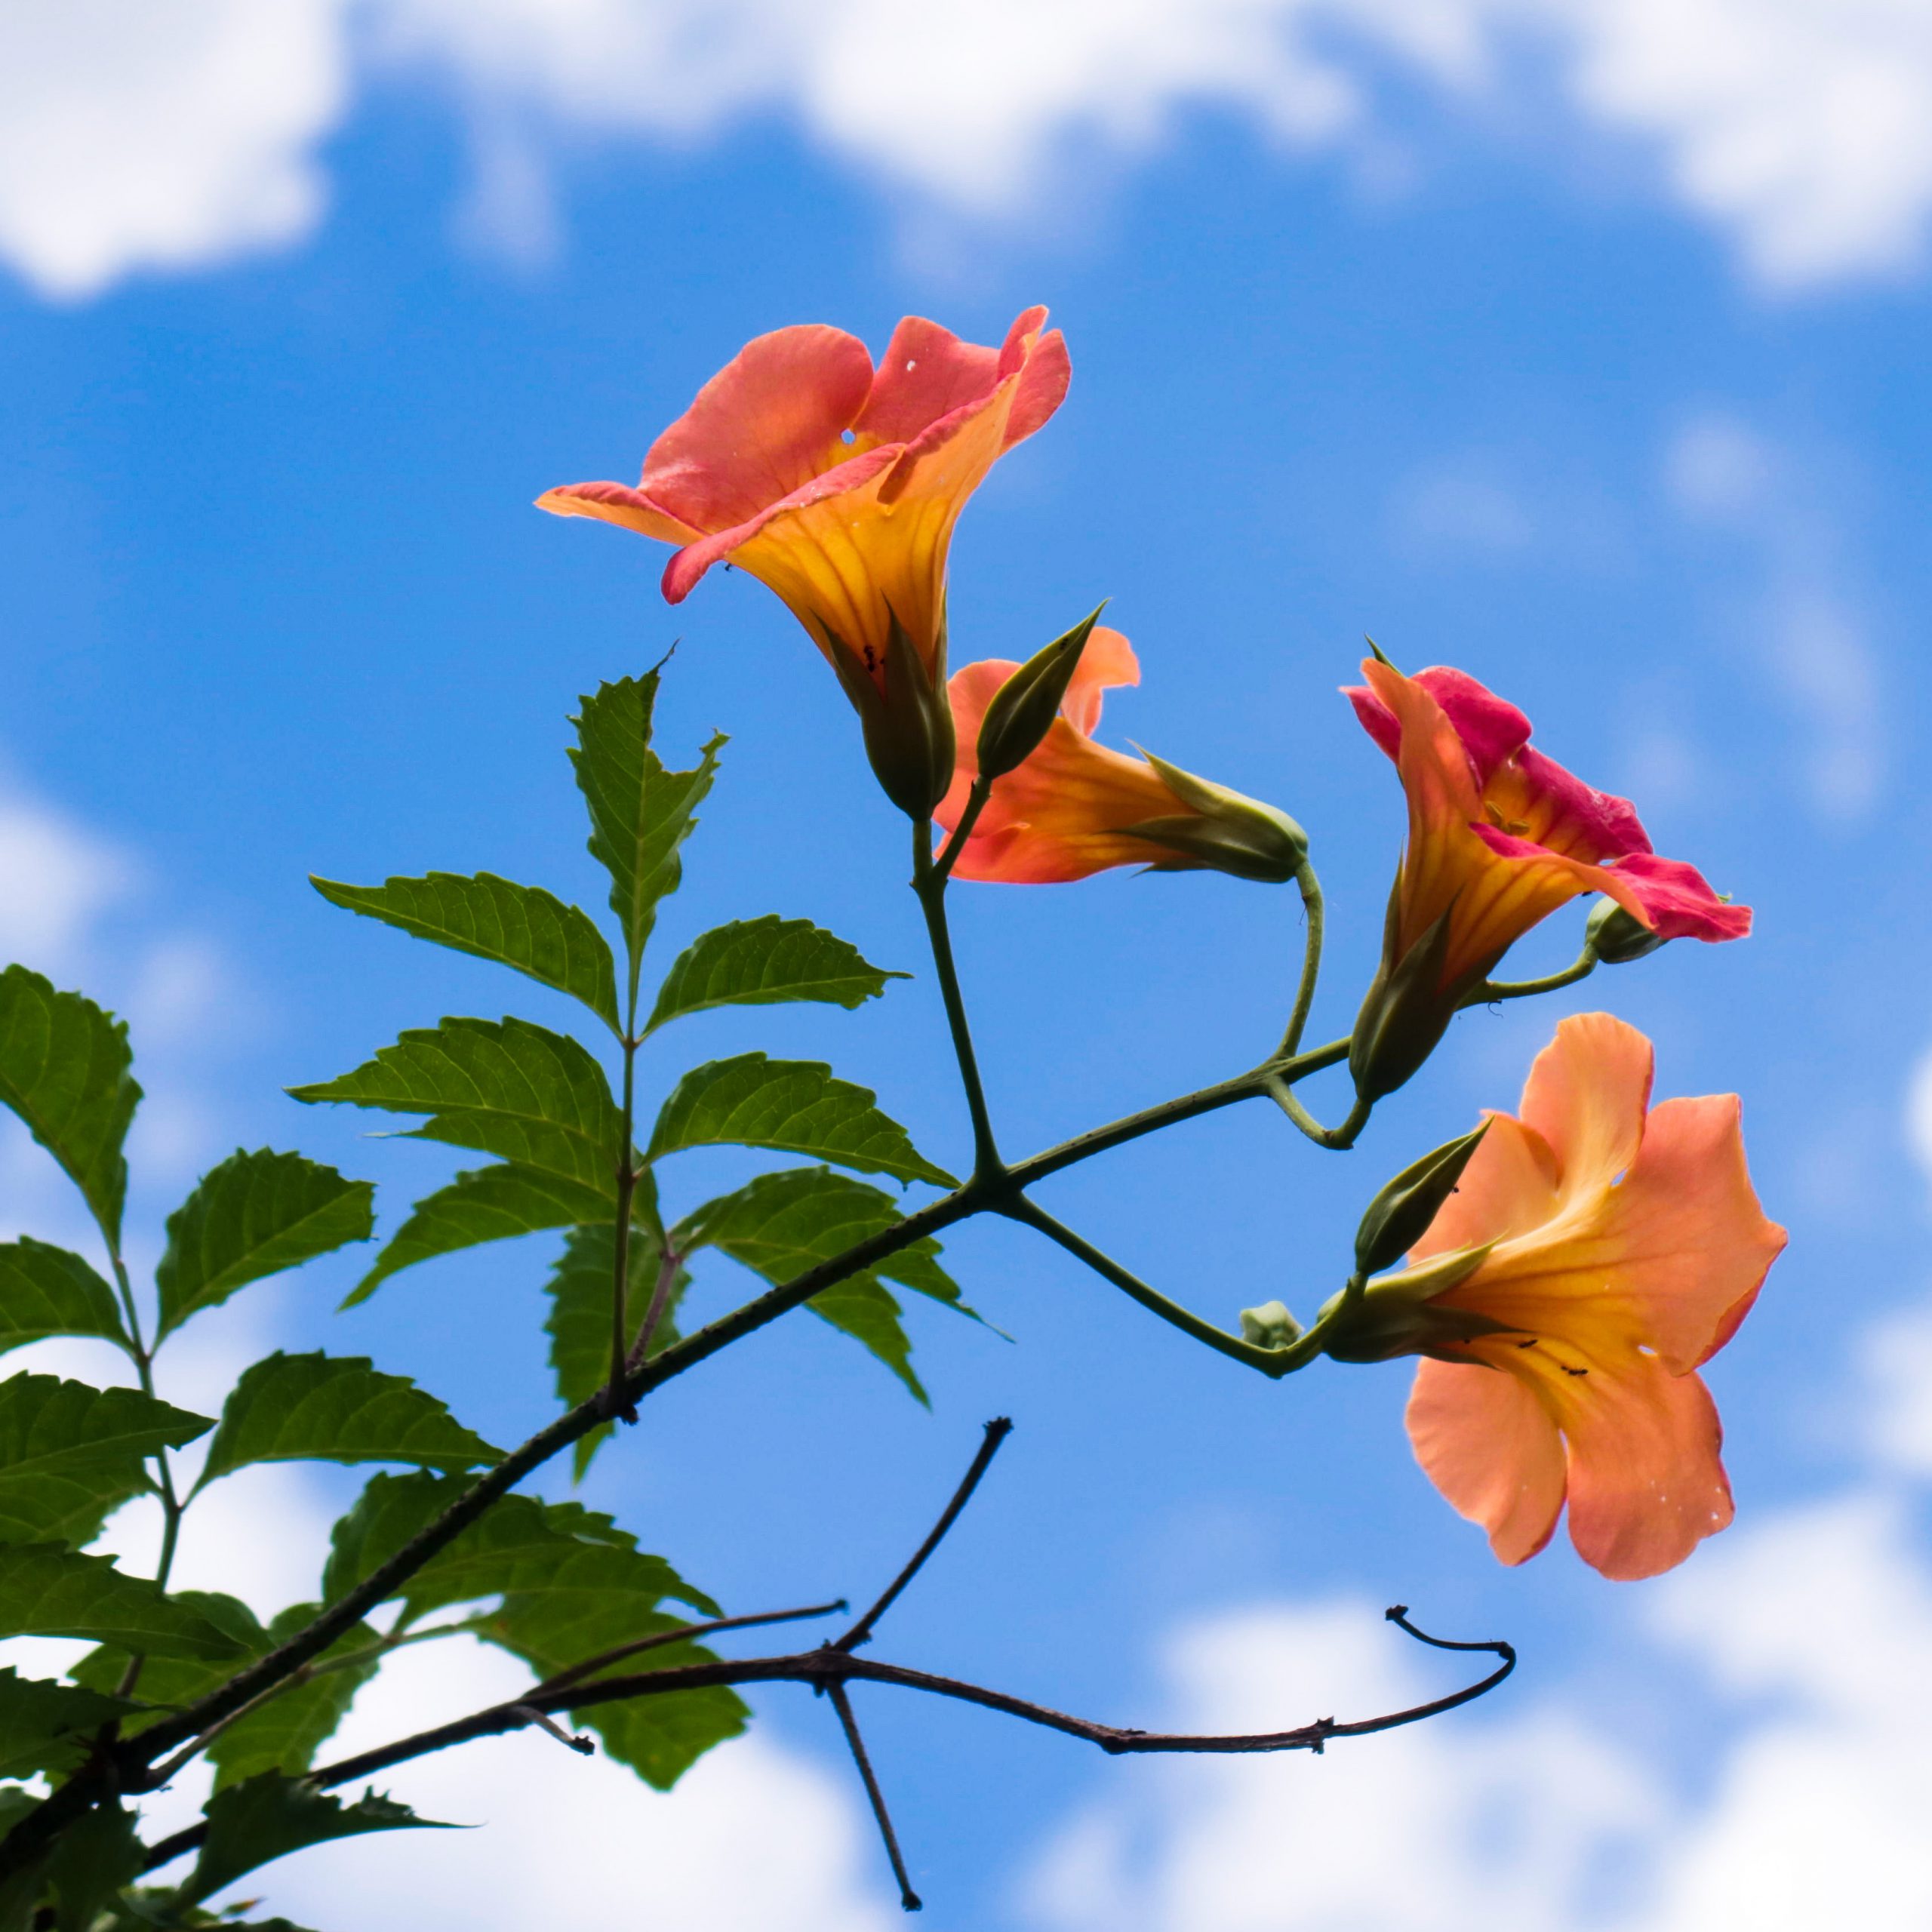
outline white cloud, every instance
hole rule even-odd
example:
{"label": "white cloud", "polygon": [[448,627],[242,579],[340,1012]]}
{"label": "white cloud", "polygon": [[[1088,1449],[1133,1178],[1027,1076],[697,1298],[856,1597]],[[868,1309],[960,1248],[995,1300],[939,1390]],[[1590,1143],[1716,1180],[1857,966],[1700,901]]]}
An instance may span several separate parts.
{"label": "white cloud", "polygon": [[135,269],[191,269],[301,235],[314,223],[325,195],[312,146],[338,118],[346,97],[339,0],[11,0],[0,11],[0,251],[42,294],[60,300],[91,297]]}
{"label": "white cloud", "polygon": [[21,792],[0,789],[0,955],[54,975],[71,971],[85,954],[86,943],[99,919],[124,898],[134,878],[134,867],[125,853],[46,803]]}
{"label": "white cloud", "polygon": [[[627,1770],[604,1758],[579,1758],[534,1730],[420,1760],[385,1774],[380,1786],[431,1818],[479,1827],[466,1832],[400,1832],[315,1848],[248,1881],[242,1888],[300,1923],[428,1932],[536,1932],[536,1928],[635,1921],[685,1932],[884,1932],[901,1917],[879,1883],[881,1859],[858,1800],[833,1771],[756,1734],[712,1752],[667,1796],[652,1792]],[[531,1681],[515,1661],[469,1638],[456,1638],[400,1654],[359,1699],[331,1755],[364,1749],[509,1697]]]}
{"label": "white cloud", "polygon": [[[541,259],[556,239],[549,151],[587,134],[690,143],[715,138],[757,115],[780,116],[892,199],[1005,219],[1053,215],[1095,159],[1131,159],[1155,146],[1192,106],[1232,111],[1290,149],[1343,146],[1373,172],[1390,154],[1377,96],[1386,69],[1428,85],[1487,130],[1539,118],[1497,115],[1489,94],[1500,72],[1567,103],[1586,147],[1606,133],[1640,143],[1672,199],[1732,238],[1755,275],[1780,287],[1909,269],[1919,260],[1932,204],[1932,14],[1920,0],[983,0],[971,8],[907,7],[890,0],[18,0],[0,14],[0,254],[51,297],[82,297],[137,269],[197,268],[298,238],[315,223],[325,196],[318,147],[348,111],[352,72],[401,63],[462,91],[478,174],[462,226],[524,259]],[[1546,51],[1540,64],[1500,58],[1528,35]]]}
{"label": "white cloud", "polygon": [[1734,545],[1756,584],[1736,621],[1754,662],[1768,671],[1807,740],[1801,774],[1814,806],[1827,820],[1852,823],[1870,814],[1884,784],[1889,753],[1877,646],[1855,583],[1841,510],[1828,500],[1815,466],[1800,463],[1792,452],[1734,414],[1715,410],[1699,414],[1679,428],[1663,460],[1666,497],[1687,521]]}
{"label": "white cloud", "polygon": [[[1330,1750],[1322,1757],[1157,1763],[1136,1786],[1110,1765],[1107,1792],[1060,1831],[1026,1884],[1026,1907],[1043,1932],[1815,1932],[1819,1926],[1857,1925],[1862,1932],[1918,1932],[1932,1919],[1932,1844],[1923,1832],[1919,1797],[1932,1779],[1932,1577],[1905,1508],[1874,1489],[1765,1519],[1712,1546],[1650,1599],[1655,1639],[1691,1671],[1714,1778],[1704,1796],[1687,1792],[1659,1754],[1620,1735],[1617,1715],[1559,1698],[1506,1714],[1506,1703]],[[1181,1724],[1230,1730],[1404,1703],[1436,1679],[1387,1650],[1367,1604],[1278,1607],[1208,1620],[1183,1633],[1169,1655]]]}

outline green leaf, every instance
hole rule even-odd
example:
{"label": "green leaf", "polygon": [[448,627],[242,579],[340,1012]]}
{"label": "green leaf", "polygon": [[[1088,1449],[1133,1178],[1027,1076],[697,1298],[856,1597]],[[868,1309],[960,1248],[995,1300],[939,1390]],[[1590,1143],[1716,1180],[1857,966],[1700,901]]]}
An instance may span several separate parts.
{"label": "green leaf", "polygon": [[38,1771],[64,1772],[78,1761],[102,1725],[140,1709],[128,1700],[56,1681],[21,1678],[10,1667],[0,1669],[0,1779],[22,1779]]}
{"label": "green leaf", "polygon": [[128,1389],[98,1389],[88,1384],[46,1375],[17,1374],[0,1382],[0,1543],[85,1543],[92,1540],[109,1512],[148,1485],[140,1460],[165,1447],[181,1447],[213,1426],[209,1421]]}
{"label": "green leaf", "polygon": [[[548,1287],[552,1304],[544,1327],[551,1338],[550,1358],[559,1399],[573,1407],[608,1383],[610,1374],[616,1232],[614,1226],[576,1227],[553,1266]],[[626,1349],[633,1347],[652,1297],[663,1251],[661,1235],[647,1228],[633,1228],[629,1270],[630,1325]],[[674,1315],[691,1278],[681,1267],[675,1275],[669,1303],[653,1337],[653,1355],[678,1339]],[[580,1481],[598,1450],[611,1434],[614,1425],[603,1424],[574,1444],[574,1474]]]}
{"label": "green leaf", "polygon": [[685,1075],[660,1111],[647,1155],[652,1161],[682,1148],[709,1144],[747,1145],[799,1153],[861,1170],[953,1187],[955,1180],[917,1153],[904,1129],[878,1109],[872,1091],[835,1078],[823,1063],[774,1060],[754,1053],[705,1064]]}
{"label": "green leaf", "polygon": [[85,1814],[62,1833],[44,1868],[43,1881],[50,1887],[57,1904],[49,1932],[93,1932],[99,1916],[123,1886],[140,1873],[146,1849],[137,1835],[135,1814],[103,1806]]}
{"label": "green leaf", "polygon": [[734,921],[704,934],[677,958],[661,986],[645,1034],[681,1015],[729,1004],[754,1004],[797,1001],[821,1001],[853,1008],[882,992],[887,981],[912,976],[874,968],[849,943],[805,920],[768,915],[749,921]]}
{"label": "green leaf", "polygon": [[[615,1595],[643,1609],[666,1597],[690,1605],[709,1617],[720,1614],[714,1601],[682,1580],[664,1559],[637,1551],[634,1540],[605,1516],[573,1503],[548,1503],[512,1494],[503,1497],[400,1586],[409,1620],[446,1605],[509,1593],[552,1595],[559,1599]],[[443,1512],[468,1487],[462,1480],[419,1475],[373,1478],[353,1509],[336,1524],[323,1585],[325,1600],[336,1601],[368,1576]]]}
{"label": "green leaf", "polygon": [[49,1337],[71,1336],[104,1339],[127,1349],[129,1346],[112,1288],[82,1257],[24,1235],[16,1241],[0,1244],[0,1352]]}
{"label": "green leaf", "polygon": [[[379,1634],[366,1624],[358,1623],[343,1635],[309,1667],[316,1673],[279,1694],[219,1734],[207,1753],[216,1767],[217,1789],[274,1769],[295,1775],[307,1770],[344,1718],[359,1690],[378,1673],[381,1660],[374,1655],[352,1663],[346,1660],[379,1646]],[[264,1634],[263,1651],[276,1647],[312,1623],[321,1606],[305,1603],[288,1607],[273,1619]],[[144,1673],[141,1688],[149,1688]]]}
{"label": "green leaf", "polygon": [[332,1358],[320,1352],[294,1355],[277,1352],[245,1370],[226,1402],[197,1488],[249,1463],[301,1460],[405,1462],[452,1473],[499,1460],[502,1454],[457,1422],[443,1403],[405,1377],[376,1371],[368,1358]]}
{"label": "green leaf", "polygon": [[651,747],[652,713],[660,678],[655,669],[642,677],[601,685],[596,693],[581,698],[577,745],[571,755],[592,823],[589,849],[611,877],[610,904],[625,938],[633,997],[638,966],[661,900],[677,889],[681,877],[680,847],[695,823],[694,814],[712,785],[724,735],[716,734],[702,748],[699,765],[689,771],[667,771]]}
{"label": "green leaf", "polygon": [[126,1026],[78,993],[57,992],[45,977],[14,964],[0,973],[0,1103],[14,1112],[76,1184],[110,1243],[118,1244],[127,1180],[122,1143],[142,1091],[133,1078]]}
{"label": "green leaf", "polygon": [[[270,1645],[266,1632],[252,1611],[240,1600],[220,1592],[182,1591],[172,1601],[193,1610],[232,1641],[234,1651],[220,1658],[147,1656],[138,1684],[142,1710],[127,1718],[123,1730],[131,1736],[178,1709],[194,1703],[227,1681],[245,1663],[266,1654]],[[120,1644],[109,1642],[88,1652],[70,1668],[67,1675],[76,1683],[97,1693],[112,1694],[125,1676],[132,1653]]]}
{"label": "green leaf", "polygon": [[521,885],[488,872],[469,876],[434,872],[421,878],[392,876],[379,887],[357,887],[310,876],[314,888],[331,903],[449,948],[500,963],[583,1002],[616,1032],[621,1031],[617,1014],[614,963],[608,943],[586,914],[541,889]]}
{"label": "green leaf", "polygon": [[12,1548],[0,1565],[0,1637],[28,1635],[66,1636],[111,1644],[149,1654],[219,1659],[238,1656],[242,1647],[192,1605],[169,1595],[152,1581],[122,1573],[106,1558],[83,1555],[51,1544]]}
{"label": "green leaf", "polygon": [[[742,1700],[728,1687],[711,1687],[592,1706],[572,1715],[572,1721],[597,1732],[608,1755],[629,1766],[657,1789],[669,1790],[705,1751],[744,1730],[750,1715]],[[655,1611],[640,1611],[632,1601],[617,1595],[606,1598],[512,1596],[476,1626],[477,1633],[522,1658],[541,1679],[630,1641],[676,1629],[685,1620]],[[599,1675],[635,1673],[715,1660],[715,1654],[694,1642],[671,1644],[614,1664]]]}
{"label": "green leaf", "polygon": [[203,1808],[209,1829],[194,1871],[176,1897],[178,1903],[189,1904],[206,1899],[249,1872],[291,1853],[339,1838],[409,1827],[455,1828],[417,1816],[407,1807],[371,1792],[352,1804],[272,1770],[217,1791]]}
{"label": "green leaf", "polygon": [[431,1116],[413,1135],[491,1153],[525,1168],[579,1183],[614,1203],[615,1174],[622,1153],[622,1120],[601,1069],[583,1046],[574,1040],[513,1017],[498,1023],[451,1017],[434,1029],[407,1031],[365,1065],[334,1081],[288,1090],[299,1101],[337,1103]]}
{"label": "green leaf", "polygon": [[290,1269],[349,1242],[368,1239],[373,1229],[373,1186],[346,1179],[335,1169],[297,1155],[263,1149],[237,1152],[208,1173],[168,1221],[168,1246],[155,1272],[161,1312],[159,1335],[165,1336],[195,1313],[216,1306],[248,1284]]}
{"label": "green leaf", "polygon": [[592,1189],[577,1181],[510,1164],[458,1174],[451,1184],[417,1202],[409,1218],[382,1251],[375,1264],[341,1306],[346,1308],[366,1300],[387,1278],[417,1263],[472,1246],[614,1216],[614,1202],[608,1191]]}
{"label": "green leaf", "polygon": [[[774,1284],[787,1281],[895,1224],[901,1213],[891,1195],[822,1167],[764,1175],[694,1211],[671,1236],[675,1247],[685,1255],[706,1245],[718,1247]],[[814,1313],[863,1344],[924,1403],[927,1395],[910,1364],[911,1346],[901,1324],[899,1305],[880,1278],[891,1278],[971,1316],[955,1283],[938,1264],[939,1244],[928,1236],[826,1290],[805,1304]]]}

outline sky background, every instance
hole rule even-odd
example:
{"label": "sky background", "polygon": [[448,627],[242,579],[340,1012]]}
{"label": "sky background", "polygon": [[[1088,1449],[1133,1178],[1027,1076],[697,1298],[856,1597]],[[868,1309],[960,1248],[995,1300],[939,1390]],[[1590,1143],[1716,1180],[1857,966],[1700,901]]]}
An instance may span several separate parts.
{"label": "sky background", "polygon": [[[1260,1108],[1238,1109],[1097,1161],[1041,1198],[1148,1278],[1226,1321],[1277,1295],[1306,1315],[1338,1284],[1359,1208],[1417,1152],[1515,1100],[1530,1060],[1563,1012],[1609,1004],[1656,1037],[1660,1094],[1737,1091],[1767,1209],[1792,1232],[1767,1292],[1713,1367],[1737,1524],[1670,1578],[1605,1583],[1561,1540],[1505,1571],[1415,1469],[1401,1428],[1402,1364],[1268,1383],[1162,1328],[1040,1244],[975,1225],[948,1243],[968,1295],[1012,1343],[913,1309],[929,1415],[856,1348],[795,1317],[656,1397],[586,1486],[735,1611],[875,1589],[923,1532],[988,1416],[1019,1425],[980,1498],[878,1651],[1103,1718],[1153,1727],[1271,1727],[1436,1694],[1454,1661],[1411,1649],[1380,1620],[1402,1601],[1447,1635],[1508,1635],[1524,1667],[1491,1700],[1397,1737],[1262,1762],[1102,1760],[1066,1740],[879,1692],[860,1699],[934,1932],[1905,1932],[1932,1919],[1932,1303],[1923,1261],[1931,1080],[1924,801],[1932,22],[1920,0],[17,0],[0,15],[0,946],[130,1017],[147,1091],[131,1146],[137,1257],[196,1176],[237,1145],[296,1147],[377,1182],[386,1227],[460,1162],[281,1093],[355,1065],[405,1026],[481,1012],[569,1023],[549,996],[328,907],[303,882],[484,867],[601,903],[564,751],[576,696],[681,642],[660,708],[676,762],[714,728],[732,734],[656,955],[713,924],[776,910],[919,975],[857,1012],[753,1008],[685,1022],[645,1057],[660,1091],[687,1064],[748,1048],[826,1057],[957,1168],[966,1156],[915,910],[901,818],[877,795],[835,683],[781,606],[743,575],[716,574],[681,610],[657,598],[659,548],[533,512],[551,485],[627,478],[697,386],[750,335],[834,322],[875,347],[903,312],[997,341],[1017,309],[1051,304],[1075,375],[1060,414],[1006,460],[966,514],[953,558],[955,660],[1026,655],[1103,596],[1144,682],[1109,700],[1104,732],[1280,804],[1308,826],[1334,936],[1312,1038],[1342,1030],[1370,970],[1402,822],[1399,789],[1337,692],[1364,632],[1406,666],[1454,663],[1520,703],[1566,764],[1632,795],[1659,848],[1758,909],[1756,936],[1722,950],[1684,943],[1574,993],[1460,1020],[1356,1152],[1318,1155]],[[801,1692],[756,1700],[750,1739],[719,1751],[669,1799],[540,1737],[395,1775],[391,1788],[475,1832],[325,1847],[274,1869],[274,1908],[322,1932],[518,1932],[616,1905],[683,1932],[862,1932],[897,1909],[828,1715]],[[1278,1033],[1297,961],[1292,894],[1206,875],[960,888],[955,930],[1004,1144],[1018,1152],[1249,1064]],[[240,1367],[270,1347],[374,1353],[502,1443],[549,1414],[540,1239],[434,1264],[333,1314],[360,1257],[252,1290],[164,1356],[162,1393],[216,1405]],[[355,1472],[251,1471],[191,1517],[180,1580],[247,1595],[260,1611],[311,1594]],[[369,1743],[488,1701],[521,1680],[506,1660],[450,1644],[406,1654],[365,1694],[341,1741]],[[0,1139],[0,1220],[84,1244],[45,1157]],[[665,1187],[675,1208],[757,1164],[687,1155]],[[1558,917],[1512,962],[1526,974],[1572,957],[1583,909]],[[747,1282],[716,1263],[703,1305],[721,1309]]]}

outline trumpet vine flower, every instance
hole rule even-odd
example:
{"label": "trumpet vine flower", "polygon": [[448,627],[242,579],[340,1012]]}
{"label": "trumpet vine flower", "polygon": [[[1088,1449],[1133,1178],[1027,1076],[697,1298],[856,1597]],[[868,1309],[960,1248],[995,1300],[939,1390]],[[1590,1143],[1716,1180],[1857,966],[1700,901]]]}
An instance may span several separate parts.
{"label": "trumpet vine flower", "polygon": [[1657,857],[1632,804],[1588,786],[1531,746],[1529,719],[1463,672],[1438,666],[1409,677],[1373,659],[1362,666],[1367,685],[1346,691],[1366,731],[1395,762],[1407,801],[1409,834],[1389,907],[1383,963],[1358,1025],[1352,1057],[1359,1085],[1373,1097],[1400,1085],[1428,1056],[1461,1001],[1487,977],[1511,945],[1551,912],[1585,892],[1602,892],[1660,939],[1734,940],[1749,932],[1751,910],[1721,900],[1691,865]]}
{"label": "trumpet vine flower", "polygon": [[[1014,884],[1063,884],[1126,864],[1162,870],[1212,869],[1269,883],[1291,879],[1306,855],[1306,838],[1293,821],[1274,809],[1146,755],[1130,756],[1095,741],[1106,690],[1139,684],[1140,666],[1128,639],[1118,631],[1096,625],[1042,741],[1018,767],[998,778],[953,867],[960,878]],[[977,749],[981,724],[995,696],[1020,665],[993,659],[964,666],[948,686],[958,752],[952,783],[934,815],[949,832],[959,825],[978,773]]]}
{"label": "trumpet vine flower", "polygon": [[1484,1527],[1497,1558],[1515,1565],[1544,1548],[1567,1502],[1571,1539],[1584,1561],[1614,1580],[1646,1578],[1674,1567],[1734,1515],[1716,1408],[1697,1369],[1728,1342],[1752,1303],[1786,1235],[1763,1214],[1747,1172],[1737,1096],[1671,1099],[1651,1108],[1653,1048],[1641,1032],[1610,1015],[1566,1018],[1531,1069],[1518,1116],[1491,1113],[1483,1140],[1401,1273],[1370,1283],[1361,1302],[1361,1336],[1377,1337],[1374,1355],[1421,1355],[1406,1420],[1417,1460],[1453,1507]]}
{"label": "trumpet vine flower", "polygon": [[678,546],[662,580],[666,601],[680,603],[713,564],[728,559],[765,583],[786,603],[834,666],[867,678],[883,694],[894,623],[903,629],[935,691],[944,678],[945,577],[949,539],[963,504],[1001,454],[1041,426],[1057,409],[1069,383],[1069,358],[1060,332],[1041,333],[1047,310],[1035,306],[1019,316],[998,349],[969,343],[921,317],[902,319],[877,368],[858,338],[828,325],[794,325],[755,338],[703,388],[689,410],[652,444],[635,488],[608,481],[561,486],[537,499],[539,506],[557,514],[598,518]]}

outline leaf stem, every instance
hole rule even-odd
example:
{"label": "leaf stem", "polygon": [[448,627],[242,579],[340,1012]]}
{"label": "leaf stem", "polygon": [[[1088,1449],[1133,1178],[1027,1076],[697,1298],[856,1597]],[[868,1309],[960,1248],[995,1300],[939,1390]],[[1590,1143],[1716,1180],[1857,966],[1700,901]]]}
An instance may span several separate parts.
{"label": "leaf stem", "polygon": [[949,878],[990,798],[994,781],[981,775],[975,777],[960,819],[949,837],[934,867],[935,875],[943,882]]}
{"label": "leaf stem", "polygon": [[636,987],[634,974],[631,992],[631,1007],[622,1044],[623,1060],[620,1156],[616,1176],[617,1195],[612,1304],[610,1380],[604,1394],[607,1415],[635,1423],[637,1418],[635,1405],[625,1397],[624,1386],[629,1343],[628,1312],[632,1201],[638,1175],[633,1140],[635,1058],[638,1044],[635,1028]]}
{"label": "leaf stem", "polygon": [[1598,963],[1595,951],[1587,943],[1578,957],[1568,968],[1540,978],[1515,982],[1482,981],[1460,1002],[1463,1008],[1524,998],[1562,989],[1587,977]]}

